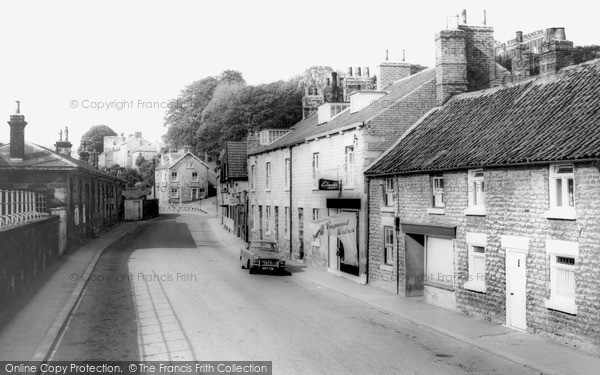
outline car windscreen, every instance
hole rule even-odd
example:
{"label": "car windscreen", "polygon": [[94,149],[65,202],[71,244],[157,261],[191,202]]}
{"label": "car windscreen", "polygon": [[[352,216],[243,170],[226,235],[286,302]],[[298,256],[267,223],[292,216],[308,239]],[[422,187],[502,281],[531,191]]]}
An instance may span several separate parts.
{"label": "car windscreen", "polygon": [[252,242],[250,245],[250,249],[253,250],[263,251],[272,252],[278,252],[276,247],[274,243],[264,242]]}

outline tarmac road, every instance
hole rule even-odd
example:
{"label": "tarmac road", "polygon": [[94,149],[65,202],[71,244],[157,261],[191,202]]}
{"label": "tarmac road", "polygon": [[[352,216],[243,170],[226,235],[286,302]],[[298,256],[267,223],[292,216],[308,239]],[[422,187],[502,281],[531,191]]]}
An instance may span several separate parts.
{"label": "tarmac road", "polygon": [[91,279],[52,356],[53,360],[190,360],[273,361],[273,374],[529,374],[528,369],[451,338],[419,327],[371,308],[340,294],[294,277],[302,268],[289,266],[290,275],[250,274],[239,266],[239,249],[232,249],[219,242],[205,217],[194,215],[163,215],[158,219],[149,221],[105,251],[92,275],[82,275]]}

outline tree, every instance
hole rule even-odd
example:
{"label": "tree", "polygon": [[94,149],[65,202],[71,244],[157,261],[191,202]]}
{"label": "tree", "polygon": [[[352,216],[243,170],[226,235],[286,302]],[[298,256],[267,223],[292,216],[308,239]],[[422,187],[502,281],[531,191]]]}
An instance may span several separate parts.
{"label": "tree", "polygon": [[118,134],[109,127],[105,125],[93,125],[87,132],[82,135],[81,140],[81,144],[77,150],[81,151],[83,143],[85,142],[88,151],[95,151],[99,153],[103,152],[104,142],[104,136],[115,136]]}
{"label": "tree", "polygon": [[212,99],[215,91],[219,85],[228,85],[232,84],[245,85],[245,80],[240,72],[233,70],[227,70],[216,77],[207,77],[193,83],[185,87],[177,98],[171,101],[165,117],[165,126],[168,126],[168,131],[164,138],[165,143],[171,148],[178,149],[184,146],[196,146],[198,142],[196,135],[201,124],[200,120],[203,112]]}
{"label": "tree", "polygon": [[221,85],[215,92],[212,100],[202,114],[201,125],[197,133],[198,143],[196,151],[200,153],[208,152],[211,158],[215,159],[226,141],[242,141],[247,135],[248,131],[259,131],[263,129],[280,128],[288,128],[301,120],[301,101],[303,93],[298,83],[298,78],[288,81],[281,81],[255,86],[244,86],[237,84]]}
{"label": "tree", "polygon": [[155,167],[159,165],[158,157],[156,155],[154,158],[154,165],[152,160],[147,160],[141,155],[139,155],[135,162],[139,172],[141,179],[140,184],[139,184],[141,188],[149,189],[153,186]]}
{"label": "tree", "polygon": [[600,58],[600,45],[589,45],[587,46],[579,46],[575,47],[574,58],[574,63],[577,64],[585,62],[591,60],[595,59]]}

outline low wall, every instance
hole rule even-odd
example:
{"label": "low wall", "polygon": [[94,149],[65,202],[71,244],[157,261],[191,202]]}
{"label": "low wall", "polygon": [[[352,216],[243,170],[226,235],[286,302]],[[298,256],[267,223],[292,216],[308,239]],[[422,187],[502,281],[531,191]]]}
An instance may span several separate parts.
{"label": "low wall", "polygon": [[8,229],[0,230],[0,309],[6,306],[7,302],[22,292],[58,258],[58,244],[59,222],[58,216],[50,216],[41,220]]}

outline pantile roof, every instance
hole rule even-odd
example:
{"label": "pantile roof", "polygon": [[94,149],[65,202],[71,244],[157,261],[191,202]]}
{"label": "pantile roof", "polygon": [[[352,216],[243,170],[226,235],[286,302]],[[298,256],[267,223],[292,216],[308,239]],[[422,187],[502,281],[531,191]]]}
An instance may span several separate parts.
{"label": "pantile roof", "polygon": [[600,159],[600,59],[578,65],[565,68],[552,76],[528,79],[518,83],[491,89],[458,95],[452,98],[444,105],[426,115],[410,129],[367,170],[366,175],[387,175],[404,173],[547,162]]}

